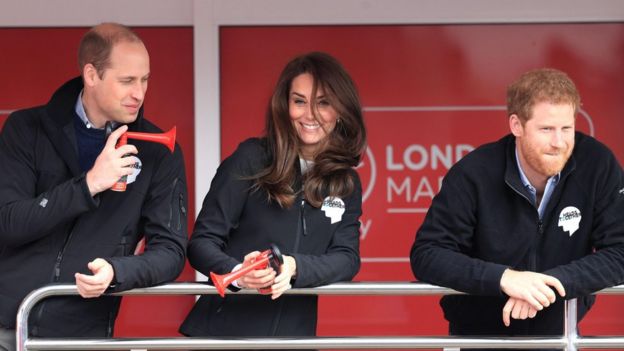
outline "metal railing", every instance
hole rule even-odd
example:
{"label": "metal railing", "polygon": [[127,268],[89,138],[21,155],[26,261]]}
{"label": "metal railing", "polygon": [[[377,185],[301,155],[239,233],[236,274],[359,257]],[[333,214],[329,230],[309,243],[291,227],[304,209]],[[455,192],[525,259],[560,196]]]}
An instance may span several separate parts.
{"label": "metal railing", "polygon": [[[454,337],[450,336],[430,337],[319,337],[297,338],[206,338],[188,337],[166,338],[60,339],[28,338],[28,318],[31,310],[41,300],[51,296],[64,295],[78,295],[75,284],[45,286],[30,293],[19,307],[16,326],[17,350],[121,350],[142,349],[159,350],[270,349],[409,349],[442,348],[480,348],[501,349],[518,348],[535,349],[540,348],[563,349],[574,351],[578,348],[624,348],[624,336],[579,337],[577,333],[576,299],[566,301],[564,324],[564,334],[560,337]],[[286,294],[297,295],[429,295],[459,294],[459,292],[449,289],[422,283],[396,282],[373,283],[369,282],[348,282],[313,288],[288,290]],[[166,285],[132,290],[116,294],[125,296],[134,295],[193,295],[216,294],[214,287],[199,283],[172,283]],[[624,294],[624,284],[603,290],[598,294]],[[236,294],[257,294],[252,290],[241,290]]]}

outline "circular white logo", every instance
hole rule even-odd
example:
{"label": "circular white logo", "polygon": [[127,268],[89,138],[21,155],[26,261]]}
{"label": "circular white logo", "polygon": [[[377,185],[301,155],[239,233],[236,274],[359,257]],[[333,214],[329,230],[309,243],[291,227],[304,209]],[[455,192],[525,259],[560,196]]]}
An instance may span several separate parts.
{"label": "circular white logo", "polygon": [[141,172],[142,164],[141,160],[137,157],[133,155],[129,156],[127,156],[134,160],[133,164],[129,166],[133,169],[133,172],[129,175],[127,177],[127,184],[133,183],[136,179],[140,172]]}
{"label": "circular white logo", "polygon": [[330,218],[332,224],[341,221],[342,216],[345,211],[345,205],[342,199],[335,197],[326,197],[323,202],[321,209],[325,214],[326,217]]}
{"label": "circular white logo", "polygon": [[569,206],[564,208],[561,212],[559,216],[558,226],[562,227],[562,230],[568,232],[570,237],[579,229],[580,225],[581,218],[582,218],[580,210],[573,206]]}

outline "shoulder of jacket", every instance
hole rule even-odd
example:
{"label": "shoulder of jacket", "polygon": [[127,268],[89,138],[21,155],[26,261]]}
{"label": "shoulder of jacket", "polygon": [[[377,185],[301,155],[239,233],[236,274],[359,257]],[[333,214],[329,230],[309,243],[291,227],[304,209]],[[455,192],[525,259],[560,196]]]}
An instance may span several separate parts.
{"label": "shoulder of jacket", "polygon": [[39,127],[41,119],[45,113],[45,106],[39,106],[35,107],[19,110],[12,112],[8,117],[2,129],[14,129],[20,132],[33,132]]}
{"label": "shoulder of jacket", "polygon": [[267,165],[269,158],[267,148],[266,150],[264,139],[256,138],[249,138],[239,144],[235,151],[231,154],[222,162],[222,166],[229,167],[233,167],[245,174],[250,173],[252,174],[258,171]]}
{"label": "shoulder of jacket", "polygon": [[587,161],[588,164],[593,164],[597,160],[602,160],[613,157],[612,151],[603,143],[593,137],[587,135],[580,132],[576,132],[574,149],[573,154],[577,159],[577,166],[579,161],[582,162]]}

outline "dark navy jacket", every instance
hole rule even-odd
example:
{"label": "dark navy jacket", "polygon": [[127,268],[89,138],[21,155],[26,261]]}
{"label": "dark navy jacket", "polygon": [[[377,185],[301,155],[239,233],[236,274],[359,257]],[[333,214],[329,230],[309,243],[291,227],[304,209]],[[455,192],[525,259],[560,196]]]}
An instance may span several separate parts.
{"label": "dark navy jacket", "polygon": [[[81,77],[68,82],[55,93],[47,105],[15,112],[10,115],[0,135],[0,168],[3,174],[0,178],[0,325],[9,328],[14,327],[18,304],[32,290],[51,283],[75,283],[74,273],[92,274],[87,267],[88,262],[100,256],[111,263],[115,272],[115,287],[110,291],[119,291],[167,282],[176,278],[184,267],[187,237],[186,210],[187,199],[183,157],[178,146],[173,154],[161,144],[129,140],[139,149],[138,157],[142,162],[142,168],[134,183],[129,183],[125,192],[104,191],[92,198],[89,193],[84,174],[79,167],[74,128],[75,104],[82,87]],[[111,334],[119,303],[118,296],[87,299],[76,297],[48,298],[36,306],[30,317],[31,331],[37,336],[106,336]],[[134,131],[162,132],[140,116],[129,128]],[[146,240],[145,253],[133,256],[136,245],[144,235]]]}
{"label": "dark navy jacket", "polygon": [[[192,266],[207,276],[212,272],[219,274],[229,273],[250,252],[267,250],[272,242],[285,254],[295,257],[297,265],[297,277],[292,283],[294,288],[313,287],[352,279],[359,270],[359,218],[361,214],[361,185],[356,172],[351,171],[356,185],[354,193],[343,199],[346,208],[340,220],[332,224],[330,219],[321,209],[313,207],[299,196],[291,208],[283,209],[276,203],[269,203],[265,191],[252,191],[253,181],[248,179],[270,163],[264,140],[250,139],[239,145],[238,149],[220,165],[196,222],[194,231],[189,243],[188,256]],[[317,296],[284,295],[273,301],[270,296],[244,295],[229,293],[224,297],[205,295],[200,298],[180,329],[183,334],[194,336],[294,336],[315,335],[317,319]]]}
{"label": "dark navy jacket", "polygon": [[[562,282],[567,293],[566,298],[578,298],[581,317],[593,302],[592,292],[624,282],[624,173],[611,151],[592,137],[576,132],[573,154],[562,171],[560,180],[554,191],[541,220],[528,192],[522,185],[515,156],[515,138],[509,135],[498,141],[478,148],[457,163],[446,175],[440,193],[435,197],[417,236],[410,255],[412,270],[419,280],[472,294],[443,297],[441,302],[452,333],[482,335],[557,334],[562,332],[563,316],[561,299],[554,305],[539,312],[536,318],[524,321],[514,319],[508,329],[502,324],[502,309],[508,297],[500,290],[500,279],[506,268],[539,272],[554,276]],[[574,231],[564,224],[577,219],[580,212],[579,228]]]}

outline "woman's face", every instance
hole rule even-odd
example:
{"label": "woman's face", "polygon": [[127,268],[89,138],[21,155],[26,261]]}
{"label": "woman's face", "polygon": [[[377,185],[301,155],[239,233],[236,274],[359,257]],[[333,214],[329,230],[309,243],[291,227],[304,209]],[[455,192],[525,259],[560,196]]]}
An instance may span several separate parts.
{"label": "woman's face", "polygon": [[[323,89],[319,86],[316,93],[316,106],[312,106],[312,99],[313,77],[308,73],[303,73],[293,79],[290,89],[289,98],[289,115],[302,145],[301,153],[305,159],[312,159],[317,152],[324,138],[335,129],[337,118],[337,113],[325,96]],[[318,115],[319,120],[315,119],[314,112]]]}

